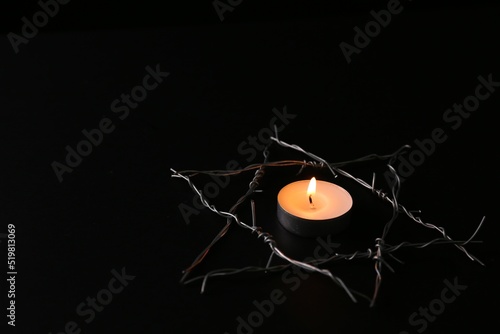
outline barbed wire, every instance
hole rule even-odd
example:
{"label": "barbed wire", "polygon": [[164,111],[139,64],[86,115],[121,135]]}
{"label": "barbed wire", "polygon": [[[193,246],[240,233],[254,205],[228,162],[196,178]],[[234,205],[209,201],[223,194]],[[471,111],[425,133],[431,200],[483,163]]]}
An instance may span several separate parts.
{"label": "barbed wire", "polygon": [[[333,163],[329,163],[324,159],[294,144],[289,144],[278,139],[277,132],[263,151],[264,160],[262,163],[252,164],[236,170],[185,170],[178,172],[171,168],[172,177],[184,179],[204,206],[219,216],[226,219],[226,223],[215,237],[195,259],[189,267],[184,270],[180,283],[189,284],[201,280],[201,294],[205,291],[209,278],[228,276],[251,272],[256,273],[260,272],[269,273],[282,271],[292,266],[296,266],[308,272],[315,272],[327,276],[336,284],[343,289],[353,302],[357,302],[357,296],[369,301],[370,307],[374,306],[378,296],[382,282],[382,274],[383,268],[394,271],[386,257],[398,262],[402,262],[392,254],[402,248],[414,248],[421,249],[431,246],[449,244],[455,246],[471,260],[484,266],[484,263],[464,249],[467,244],[479,242],[473,240],[485,221],[484,216],[472,235],[466,241],[456,241],[449,236],[443,227],[424,222],[419,216],[413,215],[420,210],[408,210],[399,202],[398,198],[401,185],[400,179],[393,165],[399,156],[409,149],[410,145],[404,145],[392,153],[384,155],[370,154],[353,160]],[[376,197],[389,204],[392,209],[392,214],[389,220],[385,223],[380,237],[375,239],[373,249],[369,248],[365,251],[358,251],[348,254],[340,254],[336,253],[326,259],[315,259],[307,261],[300,261],[287,256],[278,246],[273,236],[258,226],[255,211],[255,201],[251,199],[252,225],[248,224],[239,219],[236,213],[240,205],[247,201],[253,193],[257,191],[261,181],[264,177],[266,168],[278,168],[291,166],[300,166],[299,174],[305,167],[326,168],[335,177],[342,176],[352,180],[363,187],[371,191]],[[262,239],[265,244],[269,246],[271,252],[265,267],[249,266],[238,268],[223,268],[210,271],[202,275],[188,279],[194,268],[201,263],[215,244],[225,236],[233,222],[252,233],[257,235],[257,239]],[[212,204],[208,200],[200,189],[194,185],[192,178],[198,175],[232,176],[255,170],[255,174],[246,191],[228,211],[219,210]],[[348,287],[340,277],[333,274],[331,270],[322,267],[332,262],[343,260],[350,261],[359,259],[370,259],[374,260],[375,282],[372,297]],[[401,213],[417,224],[440,233],[442,237],[419,243],[404,241],[398,244],[392,245],[386,243],[386,239],[393,225]],[[387,193],[375,187],[376,176],[375,172],[370,183],[352,175],[339,167],[373,160],[388,161],[386,167],[393,180]],[[313,160],[291,160],[269,161],[270,147],[272,143],[300,152]],[[275,255],[286,262],[285,264],[271,266],[272,260]]]}

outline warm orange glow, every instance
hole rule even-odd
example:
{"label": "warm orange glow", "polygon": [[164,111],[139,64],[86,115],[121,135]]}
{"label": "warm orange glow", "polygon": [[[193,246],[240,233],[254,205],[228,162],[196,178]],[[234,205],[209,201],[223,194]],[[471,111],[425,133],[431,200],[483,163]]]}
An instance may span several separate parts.
{"label": "warm orange glow", "polygon": [[307,195],[310,196],[314,195],[316,192],[316,180],[314,176],[310,181],[308,187],[307,191]]}

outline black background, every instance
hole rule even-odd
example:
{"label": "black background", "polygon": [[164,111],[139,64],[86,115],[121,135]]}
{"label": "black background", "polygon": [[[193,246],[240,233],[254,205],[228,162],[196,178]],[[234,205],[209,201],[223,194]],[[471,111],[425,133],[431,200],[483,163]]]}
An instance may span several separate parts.
{"label": "black background", "polygon": [[[13,331],[2,314],[2,332],[29,333],[59,333],[73,320],[82,333],[238,333],[238,317],[246,318],[257,309],[252,302],[266,300],[276,288],[287,298],[253,332],[328,333],[416,333],[485,332],[496,325],[496,290],[495,209],[496,162],[498,91],[485,101],[454,130],[443,118],[445,111],[474,93],[480,76],[500,82],[498,40],[500,6],[478,1],[466,3],[420,1],[402,2],[403,10],[348,64],[338,44],[353,43],[355,26],[362,28],[373,19],[369,11],[386,9],[386,1],[294,2],[243,1],[221,22],[211,1],[185,2],[68,2],[16,55],[7,34],[21,34],[23,15],[29,19],[41,8],[35,0],[3,10],[0,72],[2,100],[1,145],[2,155],[0,233],[6,233],[8,224],[16,225],[16,327]],[[312,274],[294,292],[280,274],[250,275],[209,279],[205,294],[200,294],[200,281],[186,286],[178,284],[183,271],[223,226],[224,220],[205,210],[185,221],[178,205],[192,205],[193,194],[185,181],[171,178],[170,169],[224,169],[230,160],[243,165],[260,162],[237,148],[269,127],[274,111],[285,109],[294,116],[279,134],[282,140],[298,145],[330,162],[350,160],[372,153],[389,154],[403,145],[430,138],[433,130],[440,127],[448,136],[404,181],[399,199],[408,209],[421,210],[423,221],[444,227],[455,240],[468,240],[483,217],[487,219],[475,238],[484,242],[467,246],[486,266],[473,262],[451,244],[403,250],[393,254],[405,264],[390,260],[394,273],[385,268],[378,302],[372,309],[364,299],[354,304],[341,289],[323,276]],[[355,197],[351,227],[331,240],[340,244],[339,253],[372,248],[390,214],[389,207],[355,184],[337,178]],[[285,252],[299,258],[307,257],[315,242],[285,234],[275,219],[276,193],[283,184],[318,172],[311,169],[296,177],[297,168],[269,169],[262,185],[264,192],[256,197],[259,224],[273,233]],[[197,276],[215,268],[265,265],[269,252],[257,237],[233,225],[227,234],[193,274]],[[67,145],[75,148],[84,137],[81,130],[95,129],[103,118],[111,118],[115,129],[59,183],[51,165],[55,161],[64,163]],[[113,101],[143,82],[147,66],[157,67],[171,74],[121,121],[110,107]],[[76,313],[77,305],[98,294],[122,268],[135,277],[90,323]],[[329,268],[351,286],[371,296],[375,278],[373,259],[336,263]],[[408,317],[440,298],[447,279],[468,287],[425,327],[411,325]],[[402,218],[394,227],[388,243],[428,241],[441,235]],[[237,177],[212,200],[219,208],[227,210],[246,189],[253,173]],[[384,187],[383,162],[346,166],[350,173],[371,183],[372,172],[377,171],[377,186]],[[305,158],[273,145],[270,159]],[[5,239],[1,239],[2,255],[2,278],[7,273]],[[241,219],[250,220],[249,203],[242,205]]]}

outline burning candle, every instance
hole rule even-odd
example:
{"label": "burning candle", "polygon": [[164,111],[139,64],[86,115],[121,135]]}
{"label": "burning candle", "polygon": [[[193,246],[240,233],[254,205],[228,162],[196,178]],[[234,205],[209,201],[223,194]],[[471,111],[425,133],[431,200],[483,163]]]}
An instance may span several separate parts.
{"label": "burning candle", "polygon": [[335,184],[329,182],[317,180],[314,177],[310,180],[302,180],[291,183],[282,188],[278,194],[278,208],[277,213],[279,221],[284,228],[290,232],[300,236],[311,237],[329,234],[335,234],[344,230],[349,225],[349,214],[353,204],[351,195],[343,188]]}

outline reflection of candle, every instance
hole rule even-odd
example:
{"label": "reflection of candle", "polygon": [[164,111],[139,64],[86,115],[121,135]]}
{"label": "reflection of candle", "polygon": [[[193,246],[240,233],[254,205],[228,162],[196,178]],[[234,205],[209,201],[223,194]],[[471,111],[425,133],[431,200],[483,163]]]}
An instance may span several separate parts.
{"label": "reflection of candle", "polygon": [[282,188],[278,194],[278,218],[283,227],[293,233],[302,236],[310,237],[328,234],[334,234],[340,232],[346,228],[349,223],[349,212],[353,204],[352,198],[348,192],[343,188],[335,184],[324,181],[317,181],[314,177],[310,180],[304,180],[291,183]]}

